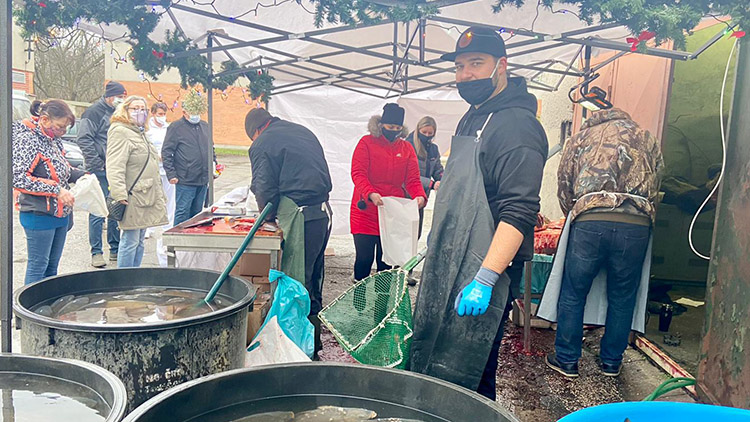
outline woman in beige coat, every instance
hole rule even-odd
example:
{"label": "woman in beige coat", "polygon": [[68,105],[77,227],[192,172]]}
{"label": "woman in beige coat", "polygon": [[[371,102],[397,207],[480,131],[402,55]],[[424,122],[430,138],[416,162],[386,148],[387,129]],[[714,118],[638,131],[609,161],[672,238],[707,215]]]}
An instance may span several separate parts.
{"label": "woman in beige coat", "polygon": [[144,238],[147,228],[161,226],[167,223],[166,200],[161,185],[159,170],[159,153],[145,135],[145,129],[148,113],[146,102],[142,97],[131,96],[118,106],[111,119],[111,124],[108,134],[106,161],[106,171],[111,197],[127,205],[123,219],[119,223],[121,234],[118,258],[118,268],[139,267],[144,253]]}

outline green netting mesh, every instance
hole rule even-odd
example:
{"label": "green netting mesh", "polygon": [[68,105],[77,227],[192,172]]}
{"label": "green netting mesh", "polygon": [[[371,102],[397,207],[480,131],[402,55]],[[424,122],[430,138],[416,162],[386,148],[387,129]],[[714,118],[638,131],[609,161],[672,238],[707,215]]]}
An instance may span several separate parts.
{"label": "green netting mesh", "polygon": [[408,272],[406,268],[383,271],[362,280],[352,287],[322,310],[319,315],[320,320],[329,328],[343,348],[358,361],[365,364],[404,369],[408,362],[412,331],[412,316],[411,303],[407,287]]}

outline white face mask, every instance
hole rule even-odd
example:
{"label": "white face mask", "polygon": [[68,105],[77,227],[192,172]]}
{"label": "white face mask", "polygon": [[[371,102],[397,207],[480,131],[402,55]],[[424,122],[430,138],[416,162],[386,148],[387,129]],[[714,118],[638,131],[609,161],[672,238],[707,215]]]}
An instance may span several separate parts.
{"label": "white face mask", "polygon": [[113,101],[113,106],[116,107],[123,103],[124,101],[124,99],[119,97],[115,97]]}
{"label": "white face mask", "polygon": [[155,116],[154,118],[156,122],[160,124],[160,125],[164,125],[167,123],[166,116]]}
{"label": "white face mask", "polygon": [[201,120],[201,116],[199,115],[191,115],[188,117],[188,121],[193,124],[198,124]]}

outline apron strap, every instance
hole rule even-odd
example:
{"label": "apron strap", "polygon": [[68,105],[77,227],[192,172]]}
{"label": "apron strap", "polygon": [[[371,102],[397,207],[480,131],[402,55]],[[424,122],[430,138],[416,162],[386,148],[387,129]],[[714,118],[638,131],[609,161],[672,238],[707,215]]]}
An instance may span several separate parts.
{"label": "apron strap", "polygon": [[481,135],[490,121],[494,114],[494,112],[492,113],[490,113],[485,122],[481,128],[481,129],[477,131],[477,136],[476,134],[475,142],[479,142],[481,139]]}

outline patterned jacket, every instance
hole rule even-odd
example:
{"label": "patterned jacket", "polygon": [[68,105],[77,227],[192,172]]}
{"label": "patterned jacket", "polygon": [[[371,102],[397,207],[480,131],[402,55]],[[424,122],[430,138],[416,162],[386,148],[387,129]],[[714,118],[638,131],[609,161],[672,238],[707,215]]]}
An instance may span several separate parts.
{"label": "patterned jacket", "polygon": [[572,211],[572,219],[585,212],[597,209],[649,216],[654,222],[655,214],[655,202],[659,189],[659,173],[663,167],[663,159],[659,141],[647,131],[640,128],[625,111],[614,108],[596,112],[584,123],[581,131],[570,139],[564,147],[560,165],[558,171],[558,198],[563,214]]}
{"label": "patterned jacket", "polygon": [[29,119],[14,122],[12,126],[13,158],[13,187],[17,194],[17,205],[21,212],[32,212],[50,215],[58,218],[68,216],[72,211],[72,207],[64,206],[58,202],[57,197],[61,188],[70,189],[69,182],[74,182],[85,173],[71,167],[64,157],[63,145],[60,138],[50,138],[40,130],[35,120]]}

